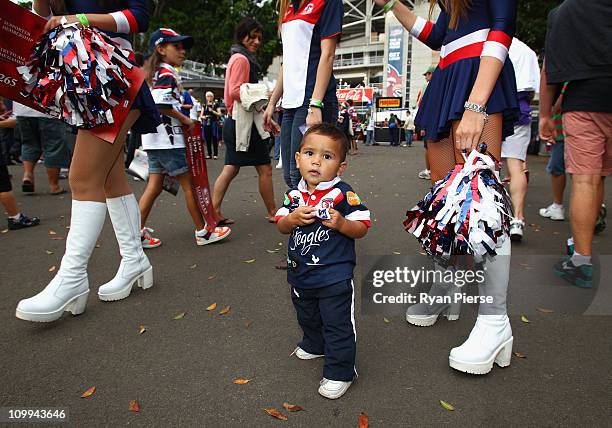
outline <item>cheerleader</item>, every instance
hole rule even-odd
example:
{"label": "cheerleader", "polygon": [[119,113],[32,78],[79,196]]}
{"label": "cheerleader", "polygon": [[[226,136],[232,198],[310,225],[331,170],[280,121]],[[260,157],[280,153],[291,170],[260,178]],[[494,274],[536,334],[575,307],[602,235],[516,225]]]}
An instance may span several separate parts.
{"label": "cheerleader", "polygon": [[[458,163],[462,163],[464,153],[475,150],[481,142],[486,143],[488,151],[496,160],[500,159],[502,140],[513,133],[513,126],[518,116],[515,78],[512,64],[506,59],[515,29],[516,0],[430,0],[431,11],[437,4],[442,10],[435,24],[417,16],[398,0],[374,0],[387,11],[392,9],[395,16],[410,33],[431,48],[440,51],[440,63],[434,72],[415,119],[416,125],[425,130],[432,183],[442,179]],[[494,362],[503,367],[510,365],[513,337],[506,311],[506,294],[509,276],[511,243],[507,236],[498,241],[497,257],[485,266],[485,282],[479,285],[479,294],[493,297],[493,303],[480,304],[477,321],[467,340],[460,346],[452,349],[449,358],[450,366],[460,371],[476,374],[484,374],[490,371]],[[431,305],[419,304],[408,308],[407,321],[412,324],[425,326],[434,324],[440,314],[456,320],[457,314],[450,305]],[[430,292],[431,296],[453,293],[453,287],[444,290],[436,282]]]}
{"label": "cheerleader", "polygon": [[[140,239],[140,216],[138,204],[126,180],[123,161],[123,146],[128,129],[143,134],[155,132],[159,121],[159,115],[147,86],[143,84],[113,143],[109,144],[85,129],[79,129],[72,161],[69,180],[72,193],[72,207],[70,228],[66,241],[66,250],[57,274],[43,290],[33,297],[20,301],[16,310],[16,317],[29,321],[48,322],[59,319],[66,310],[77,316],[85,311],[89,290],[87,265],[104,223],[107,209],[111,219],[122,257],[118,272],[112,280],[99,288],[98,295],[101,300],[108,301],[123,299],[129,295],[134,284],[146,289],[153,285],[153,271],[150,263],[143,251]],[[37,14],[48,19],[45,31],[58,26],[64,17],[68,23],[76,23],[85,27],[92,26],[104,31],[125,49],[130,49],[129,34],[147,31],[149,19],[146,0],[33,0],[33,9]]]}

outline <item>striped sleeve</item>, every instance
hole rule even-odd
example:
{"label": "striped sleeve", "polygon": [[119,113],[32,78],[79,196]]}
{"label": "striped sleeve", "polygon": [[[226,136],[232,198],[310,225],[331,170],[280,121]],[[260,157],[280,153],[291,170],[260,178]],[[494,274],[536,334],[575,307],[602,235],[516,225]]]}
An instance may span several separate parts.
{"label": "striped sleeve", "polygon": [[300,194],[298,190],[288,190],[284,196],[283,206],[276,211],[275,220],[276,222],[290,214],[293,210],[292,206],[299,204]]}
{"label": "striped sleeve", "polygon": [[428,21],[421,17],[417,17],[413,26],[410,30],[410,34],[434,50],[439,50],[441,47],[446,34],[447,24],[447,16],[445,11],[443,10],[440,14],[435,24],[430,21]]}
{"label": "striped sleeve", "polygon": [[148,9],[146,0],[127,0],[127,8],[110,14],[115,20],[117,28],[117,33],[121,33],[125,34],[145,32],[148,28],[149,20]]}
{"label": "striped sleeve", "polygon": [[514,36],[516,21],[516,13],[517,7],[516,0],[499,1],[495,0],[489,0],[489,7],[491,22],[491,27],[487,39],[484,44],[481,56],[488,56],[496,58],[503,63],[507,57],[509,48],[512,42],[512,37]]}

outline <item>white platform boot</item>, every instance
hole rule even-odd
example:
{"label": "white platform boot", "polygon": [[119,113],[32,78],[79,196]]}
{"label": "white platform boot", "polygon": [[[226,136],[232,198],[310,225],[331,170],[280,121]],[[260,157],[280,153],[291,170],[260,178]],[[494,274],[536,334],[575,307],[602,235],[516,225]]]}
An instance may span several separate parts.
{"label": "white platform boot", "polygon": [[87,265],[103,226],[106,214],[106,204],[100,202],[72,200],[72,207],[70,228],[66,240],[66,249],[59,269],[56,275],[48,285],[39,293],[33,297],[20,301],[16,309],[16,317],[25,320],[39,322],[49,322],[59,319],[65,310],[75,315],[84,313],[89,292],[89,285],[87,273]]}
{"label": "white platform boot", "polygon": [[485,374],[491,371],[494,362],[501,367],[509,366],[511,361],[513,338],[511,327],[506,311],[506,298],[510,267],[511,240],[507,238],[499,250],[496,259],[485,264],[485,282],[479,286],[480,295],[493,297],[493,304],[480,304],[476,322],[467,340],[460,346],[452,349],[449,356],[449,365],[453,368],[460,371],[473,374]]}
{"label": "white platform boot", "polygon": [[136,284],[143,289],[150,288],[153,284],[153,269],[142,248],[140,222],[140,212],[138,204],[133,194],[115,198],[107,199],[107,206],[119,246],[122,258],[118,271],[113,279],[99,288],[98,293],[100,300],[107,301],[114,301],[126,298],[130,295],[133,285]]}
{"label": "white platform boot", "polygon": [[[406,321],[411,324],[417,326],[426,327],[434,325],[440,315],[446,316],[449,321],[459,320],[461,302],[455,302],[451,298],[451,303],[434,303],[430,304],[423,302],[415,304],[409,307],[406,312]],[[455,293],[459,293],[461,289],[453,284],[447,284],[437,278],[433,282],[428,294],[431,298],[448,296],[452,298]],[[434,264],[437,276],[438,272],[443,276],[446,270],[437,264]]]}

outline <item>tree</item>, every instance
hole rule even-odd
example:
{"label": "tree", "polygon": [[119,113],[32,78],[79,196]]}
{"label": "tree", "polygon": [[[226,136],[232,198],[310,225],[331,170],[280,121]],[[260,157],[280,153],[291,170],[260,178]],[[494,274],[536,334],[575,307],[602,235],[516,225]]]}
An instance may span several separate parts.
{"label": "tree", "polygon": [[277,30],[277,13],[272,2],[267,2],[260,7],[252,0],[149,0],[151,19],[149,31],[144,39],[137,41],[137,48],[142,51],[147,50],[148,35],[157,28],[164,27],[171,28],[180,33],[191,35],[195,40],[194,46],[188,54],[188,58],[208,65],[211,70],[221,68],[229,58],[230,48],[233,43],[234,27],[243,16],[251,16],[258,20],[264,27],[263,42],[257,54],[262,69],[260,74],[264,74],[274,57],[280,53],[280,42]]}
{"label": "tree", "polygon": [[523,41],[538,53],[541,53],[544,47],[546,31],[546,25],[548,13],[555,7],[562,3],[562,0],[523,0],[518,2],[517,21],[517,26],[516,37]]}

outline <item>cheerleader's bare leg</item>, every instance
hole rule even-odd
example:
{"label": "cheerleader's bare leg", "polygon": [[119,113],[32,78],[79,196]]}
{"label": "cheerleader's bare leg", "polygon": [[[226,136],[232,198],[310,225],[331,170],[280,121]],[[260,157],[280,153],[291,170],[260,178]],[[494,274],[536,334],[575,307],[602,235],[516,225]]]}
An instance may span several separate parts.
{"label": "cheerleader's bare leg", "polygon": [[[66,240],[66,250],[57,274],[43,290],[33,297],[20,301],[16,310],[16,317],[29,321],[48,322],[59,319],[66,310],[75,315],[83,313],[85,309],[89,292],[89,285],[87,273],[87,265],[105,221],[107,207],[105,190],[109,176],[122,152],[122,146],[128,131],[138,117],[139,111],[130,112],[124,123],[113,145],[96,137],[88,131],[79,130],[70,173],[70,184],[73,196],[70,228]],[[129,189],[126,182],[124,187],[118,182],[115,191]]]}
{"label": "cheerleader's bare leg", "polygon": [[[476,322],[468,338],[462,345],[452,349],[449,356],[449,363],[452,368],[464,372],[474,374],[485,374],[491,371],[494,363],[502,367],[508,366],[511,360],[513,337],[511,328],[507,313],[506,299],[510,268],[511,246],[510,238],[506,236],[501,246],[496,249],[497,255],[494,259],[485,263],[484,270],[485,281],[479,285],[479,295],[489,297],[492,302],[480,304]],[[487,144],[487,151],[499,161],[501,153],[502,118],[500,114],[489,116],[480,141]],[[453,129],[459,124],[455,123]]]}

